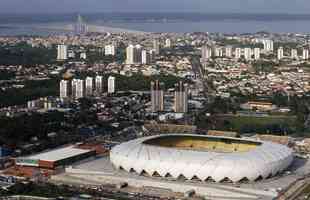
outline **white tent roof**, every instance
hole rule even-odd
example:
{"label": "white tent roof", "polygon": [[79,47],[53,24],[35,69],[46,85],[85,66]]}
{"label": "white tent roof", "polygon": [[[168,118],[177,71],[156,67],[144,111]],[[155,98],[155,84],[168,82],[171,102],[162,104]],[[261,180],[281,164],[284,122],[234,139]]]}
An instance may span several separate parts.
{"label": "white tent roof", "polygon": [[[285,146],[269,142],[263,142],[255,148],[247,152],[242,152],[224,153],[204,151],[191,150],[172,148],[145,144],[144,141],[157,137],[163,136],[153,136],[136,139],[119,145],[113,148],[110,153],[111,162],[118,168],[122,168],[129,172],[132,169],[141,174],[143,170],[152,176],[156,172],[162,176],[166,176],[168,173],[177,179],[180,175],[184,175],[187,179],[191,179],[195,176],[201,180],[205,180],[210,177],[215,181],[219,182],[226,178],[233,182],[237,182],[245,178],[251,181],[255,181],[258,177],[266,178],[271,175],[274,175],[286,169],[291,163],[293,159],[292,150]],[[199,136],[199,137],[224,138],[222,137]],[[168,136],[173,136],[173,133]],[[198,136],[196,135],[188,135],[191,136]]]}

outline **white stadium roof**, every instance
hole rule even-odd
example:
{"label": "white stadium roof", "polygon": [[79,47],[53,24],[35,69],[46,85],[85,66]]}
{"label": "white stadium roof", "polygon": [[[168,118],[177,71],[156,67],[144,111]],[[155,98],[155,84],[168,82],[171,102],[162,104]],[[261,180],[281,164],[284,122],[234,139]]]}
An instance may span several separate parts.
{"label": "white stadium roof", "polygon": [[69,146],[67,147],[61,148],[45,152],[30,156],[25,159],[37,160],[41,160],[53,162],[60,160],[63,160],[72,157],[87,153],[91,151],[92,150],[87,150],[76,148],[73,146]]}
{"label": "white stadium roof", "polygon": [[[260,179],[264,179],[275,175],[280,172],[286,170],[293,160],[292,150],[285,146],[269,142],[242,140],[244,139],[236,139],[243,142],[256,142],[260,144],[254,148],[245,152],[229,152],[229,153],[210,151],[202,151],[190,149],[186,149],[174,148],[148,144],[144,142],[155,138],[169,136],[180,136],[180,134],[165,135],[146,137],[123,143],[113,148],[110,153],[110,160],[116,168],[121,168],[129,172],[134,171],[140,174],[146,173],[151,176],[155,174],[164,177],[171,176],[176,179],[182,177],[189,179],[197,178],[203,180],[211,179],[217,182],[228,180],[228,181],[237,182],[244,180],[254,181]],[[200,137],[224,139],[223,137],[199,136]],[[182,135],[189,136],[197,137],[197,135]],[[231,138],[225,139],[237,140]]]}

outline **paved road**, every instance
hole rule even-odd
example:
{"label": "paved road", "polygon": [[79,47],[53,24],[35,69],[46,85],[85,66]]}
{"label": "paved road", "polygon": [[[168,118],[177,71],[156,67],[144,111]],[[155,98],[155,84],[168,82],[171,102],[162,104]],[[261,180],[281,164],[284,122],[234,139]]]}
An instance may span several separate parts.
{"label": "paved road", "polygon": [[237,188],[230,186],[219,185],[213,184],[200,184],[189,182],[182,182],[170,181],[159,179],[155,179],[138,176],[136,176],[129,174],[124,174],[120,173],[110,174],[110,173],[106,175],[102,174],[94,175],[96,174],[88,175],[85,173],[76,172],[78,173],[68,173],[59,175],[53,178],[58,181],[78,182],[78,184],[83,184],[87,183],[92,184],[97,184],[99,185],[105,182],[109,183],[113,183],[117,184],[121,181],[125,181],[130,185],[139,188],[143,186],[156,186],[162,188],[168,188],[173,190],[176,192],[182,192],[187,191],[194,188],[197,193],[212,196],[212,199],[259,199],[259,197],[264,197],[261,199],[271,199],[277,195],[269,191],[264,191],[242,188]]}

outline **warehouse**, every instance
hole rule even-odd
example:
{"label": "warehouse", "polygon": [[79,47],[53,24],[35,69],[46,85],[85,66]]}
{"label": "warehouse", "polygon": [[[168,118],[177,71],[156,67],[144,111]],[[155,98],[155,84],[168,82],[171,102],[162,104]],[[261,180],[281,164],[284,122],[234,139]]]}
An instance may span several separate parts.
{"label": "warehouse", "polygon": [[62,166],[69,165],[77,161],[96,155],[96,151],[94,150],[81,149],[74,146],[68,146],[66,147],[57,149],[49,151],[26,157],[17,158],[16,161],[16,165],[21,166],[37,167],[41,168],[54,169],[57,167]]}

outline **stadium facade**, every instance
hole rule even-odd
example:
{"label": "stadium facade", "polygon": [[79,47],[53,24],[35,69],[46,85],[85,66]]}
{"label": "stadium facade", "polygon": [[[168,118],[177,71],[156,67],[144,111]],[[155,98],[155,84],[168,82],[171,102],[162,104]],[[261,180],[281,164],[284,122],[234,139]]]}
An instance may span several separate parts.
{"label": "stadium facade", "polygon": [[250,140],[224,137],[195,135],[189,134],[169,134],[167,135],[160,135],[140,138],[115,146],[110,153],[110,160],[117,169],[122,169],[128,172],[137,173],[141,175],[166,177],[166,178],[221,182],[241,182],[256,181],[274,176],[288,168],[293,160],[293,153],[291,149],[283,145],[262,141]]}

